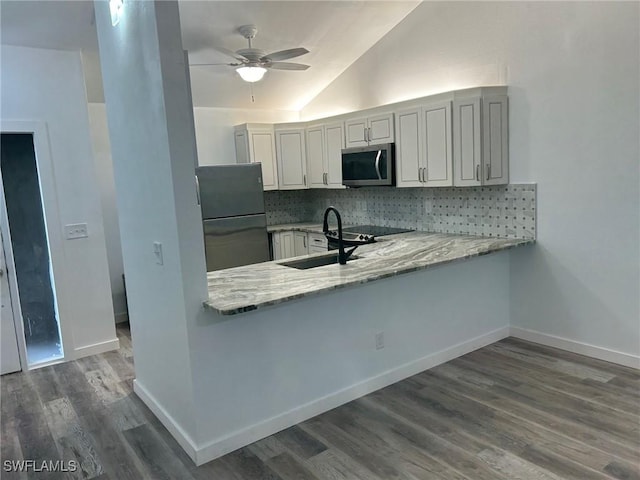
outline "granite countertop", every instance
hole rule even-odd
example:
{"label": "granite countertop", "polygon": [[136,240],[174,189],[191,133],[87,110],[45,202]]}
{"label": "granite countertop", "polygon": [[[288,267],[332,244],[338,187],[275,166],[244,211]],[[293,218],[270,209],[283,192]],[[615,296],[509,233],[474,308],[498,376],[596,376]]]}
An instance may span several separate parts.
{"label": "granite countertop", "polygon": [[293,230],[311,233],[323,233],[322,227],[322,223],[295,223],[291,224],[284,224],[268,225],[266,230],[270,233],[285,231],[289,231]]}
{"label": "granite countertop", "polygon": [[[534,243],[534,240],[492,238],[464,235],[417,232],[410,232],[383,237],[373,244],[360,246],[355,253],[359,258],[349,260],[346,265],[333,264],[304,270],[289,267],[279,264],[293,260],[287,259],[238,267],[207,273],[209,297],[204,306],[224,315],[233,315],[335,289],[369,282],[442,264]],[[326,256],[324,252],[307,256],[309,257]]]}

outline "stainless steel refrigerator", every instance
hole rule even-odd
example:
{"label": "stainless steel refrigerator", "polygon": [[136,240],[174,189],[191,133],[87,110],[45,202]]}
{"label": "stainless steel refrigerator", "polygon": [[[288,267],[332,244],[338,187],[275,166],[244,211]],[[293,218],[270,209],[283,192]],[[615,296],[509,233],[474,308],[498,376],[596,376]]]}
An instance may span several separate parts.
{"label": "stainless steel refrigerator", "polygon": [[207,271],[211,271],[269,261],[269,248],[263,192],[261,163],[248,164],[205,166],[196,168],[199,197],[202,213]]}

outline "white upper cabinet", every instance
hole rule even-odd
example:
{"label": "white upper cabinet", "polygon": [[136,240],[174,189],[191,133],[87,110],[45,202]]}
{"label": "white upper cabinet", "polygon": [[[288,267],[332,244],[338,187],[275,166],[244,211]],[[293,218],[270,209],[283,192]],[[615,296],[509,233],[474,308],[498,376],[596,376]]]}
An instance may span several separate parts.
{"label": "white upper cabinet", "polygon": [[393,113],[383,113],[385,114],[372,115],[365,117],[355,117],[351,119],[345,120],[346,148],[365,146],[371,144],[377,144],[390,143],[394,141],[394,120]]}
{"label": "white upper cabinet", "polygon": [[395,142],[396,172],[396,186],[401,187],[429,187],[494,185],[509,184],[508,115],[507,87],[493,86],[454,91],[330,118],[320,119],[309,123],[267,124],[248,124],[235,126],[236,163],[261,162],[262,166],[264,190],[280,189],[342,188],[342,149]]}
{"label": "white upper cabinet", "polygon": [[422,111],[421,107],[415,107],[396,112],[396,145],[395,149],[396,163],[396,185],[399,187],[415,187],[422,186],[421,177],[421,173],[424,161],[423,160],[421,135],[422,127]]}
{"label": "white upper cabinet", "polygon": [[324,125],[313,125],[306,128],[306,153],[307,163],[308,185],[311,188],[325,188],[326,184],[326,174],[327,170],[326,165],[325,142],[325,129]]}
{"label": "white upper cabinet", "polygon": [[344,143],[343,124],[341,123],[311,125],[306,128],[306,136],[307,176],[308,187],[312,188],[345,188],[342,184],[341,156]]}
{"label": "white upper cabinet", "polygon": [[483,185],[490,185],[507,184],[509,180],[508,120],[508,97],[505,95],[485,96],[482,101],[483,151]]}
{"label": "white upper cabinet", "polygon": [[248,133],[246,129],[244,130],[234,132],[235,147],[236,153],[236,163],[243,164],[250,163],[249,156],[249,144]]}
{"label": "white upper cabinet", "polygon": [[454,182],[453,178],[452,131],[451,101],[446,101],[425,105],[422,110],[422,117],[423,123],[422,127],[424,147],[424,169],[422,173],[422,180],[425,186],[452,186]]}
{"label": "white upper cabinet", "polygon": [[345,147],[345,142],[344,131],[342,122],[327,124],[325,127],[325,151],[326,167],[325,184],[327,188],[345,188],[342,184],[342,151]]}
{"label": "white upper cabinet", "polygon": [[235,132],[234,136],[236,151],[236,159],[237,163],[261,163],[262,169],[262,178],[264,190],[273,190],[278,189],[278,181],[273,126],[261,124],[243,124],[235,127]]}
{"label": "white upper cabinet", "polygon": [[305,128],[291,128],[289,129],[275,130],[278,180],[280,190],[295,189],[303,189],[308,188],[307,181],[306,163],[305,132]]}
{"label": "white upper cabinet", "polygon": [[398,187],[410,187],[423,186],[428,187],[453,185],[452,144],[451,101],[442,101],[409,108],[396,112],[396,182]]}
{"label": "white upper cabinet", "polygon": [[509,180],[508,167],[509,158],[508,145],[508,99],[506,95],[499,94],[483,95],[479,94],[465,98],[456,98],[453,103],[454,178],[454,186],[471,186],[507,184]]}

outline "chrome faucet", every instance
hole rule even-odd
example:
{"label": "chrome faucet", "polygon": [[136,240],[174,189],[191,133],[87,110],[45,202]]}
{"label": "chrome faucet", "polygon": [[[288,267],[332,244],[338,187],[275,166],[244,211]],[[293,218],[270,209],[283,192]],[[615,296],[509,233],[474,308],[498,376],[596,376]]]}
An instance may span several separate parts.
{"label": "chrome faucet", "polygon": [[339,264],[344,265],[346,264],[348,259],[357,247],[355,247],[349,251],[345,253],[344,246],[341,215],[335,207],[331,206],[325,210],[323,222],[323,233],[327,234],[329,232],[328,223],[328,215],[332,210],[336,217],[338,225],[338,246],[339,252],[338,254]]}

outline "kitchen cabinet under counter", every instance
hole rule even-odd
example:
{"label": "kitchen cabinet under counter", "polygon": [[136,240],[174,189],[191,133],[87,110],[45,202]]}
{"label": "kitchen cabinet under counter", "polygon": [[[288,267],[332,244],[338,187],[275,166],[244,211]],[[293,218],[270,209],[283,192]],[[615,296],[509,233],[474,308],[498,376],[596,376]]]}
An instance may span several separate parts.
{"label": "kitchen cabinet under counter", "polygon": [[327,252],[327,241],[322,232],[322,224],[297,223],[299,224],[288,224],[274,225],[267,228],[268,232],[271,237],[272,255],[272,260],[280,260],[303,255],[310,253]]}

